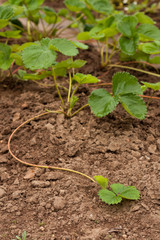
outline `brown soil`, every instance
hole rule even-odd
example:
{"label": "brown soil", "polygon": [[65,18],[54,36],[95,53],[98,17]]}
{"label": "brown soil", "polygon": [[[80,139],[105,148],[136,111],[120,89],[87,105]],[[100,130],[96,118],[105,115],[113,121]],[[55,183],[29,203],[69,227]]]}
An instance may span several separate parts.
{"label": "brown soil", "polygon": [[[50,114],[30,122],[18,131],[12,141],[11,148],[15,155],[27,162],[44,165],[49,165],[77,170],[91,176],[102,175],[110,179],[110,184],[118,182],[128,185],[135,185],[141,193],[141,199],[137,201],[124,201],[117,205],[109,206],[99,200],[97,193],[99,189],[98,185],[79,175],[66,172],[28,167],[15,161],[8,152],[7,143],[10,135],[17,126],[29,118],[43,112],[47,109],[57,109],[60,103],[55,88],[45,88],[32,82],[19,82],[7,78],[0,86],[0,125],[1,129],[0,138],[1,145],[0,156],[0,240],[14,240],[18,234],[20,237],[23,231],[27,230],[27,240],[125,240],[160,240],[160,231],[159,227],[160,221],[160,194],[159,190],[160,180],[159,176],[160,168],[159,162],[160,142],[160,123],[159,119],[160,113],[160,100],[151,100],[146,119],[141,121],[131,117],[119,106],[113,113],[103,118],[96,118],[88,107],[71,119],[67,119],[62,115]],[[106,70],[101,70],[99,64],[99,58],[94,48],[90,48],[86,51],[81,51],[80,58],[88,61],[87,65],[80,72],[90,73],[96,76],[105,75],[101,78],[106,82],[110,82],[113,74],[121,69],[112,69],[108,74],[104,74]],[[85,86],[80,89],[78,94],[81,101],[77,106],[87,103],[88,96],[94,87]],[[128,71],[142,81],[156,82],[160,79],[140,73]],[[145,95],[151,95],[150,90]],[[159,92],[154,95],[160,97]],[[111,91],[111,87],[106,89]]]}
{"label": "brown soil", "polygon": [[[1,111],[0,124],[1,128],[0,183],[0,215],[0,235],[2,240],[10,240],[21,234],[26,229],[28,240],[83,239],[89,240],[98,239],[159,240],[159,225],[160,221],[159,200],[159,172],[160,128],[159,119],[160,113],[158,100],[151,101],[146,119],[142,121],[137,120],[128,115],[120,106],[112,114],[100,119],[94,116],[87,108],[71,119],[67,119],[60,115],[48,115],[32,122],[21,129],[15,136],[11,145],[13,152],[20,158],[32,163],[69,168],[82,172],[90,176],[102,175],[110,179],[110,183],[118,182],[135,186],[141,191],[141,199],[137,201],[123,201],[120,205],[109,206],[99,200],[97,193],[99,187],[82,176],[65,172],[40,169],[33,169],[17,162],[8,154],[7,143],[10,133],[23,121],[48,109],[57,109],[60,103],[54,88],[43,88],[31,82],[9,82],[5,81],[0,89],[1,102],[0,100]],[[80,54],[82,59],[89,57],[85,72],[101,75],[97,62],[100,60],[95,57],[95,50],[91,48],[86,52]],[[78,93],[81,100],[85,103],[92,89],[88,87],[82,87]],[[113,74],[113,70],[103,79],[109,83]],[[141,74],[137,77],[141,80],[146,80],[146,75]],[[156,78],[150,79],[151,82],[156,82]]]}

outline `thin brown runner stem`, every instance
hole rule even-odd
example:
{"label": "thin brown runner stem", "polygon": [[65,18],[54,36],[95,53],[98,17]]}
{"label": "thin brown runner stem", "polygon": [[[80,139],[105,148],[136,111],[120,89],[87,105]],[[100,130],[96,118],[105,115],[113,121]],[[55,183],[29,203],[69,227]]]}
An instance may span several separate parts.
{"label": "thin brown runner stem", "polygon": [[31,118],[27,120],[17,127],[12,133],[9,138],[8,143],[8,148],[9,152],[12,156],[15,159],[19,162],[28,166],[39,168],[51,169],[56,170],[71,172],[77,174],[78,174],[92,181],[93,182],[95,182],[95,180],[87,175],[77,171],[70,169],[56,167],[54,166],[40,165],[29,163],[20,159],[14,155],[14,154],[11,149],[11,141],[15,133],[23,126],[33,120],[40,117],[51,113],[55,113],[59,114],[64,113],[60,110],[56,111],[42,113]]}

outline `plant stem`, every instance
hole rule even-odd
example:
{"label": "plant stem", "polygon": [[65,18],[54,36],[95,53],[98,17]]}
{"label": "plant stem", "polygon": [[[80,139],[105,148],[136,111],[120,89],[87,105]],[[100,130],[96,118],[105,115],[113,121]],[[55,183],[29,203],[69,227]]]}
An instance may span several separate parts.
{"label": "plant stem", "polygon": [[23,126],[33,120],[42,116],[52,113],[64,113],[60,111],[62,110],[57,110],[59,111],[46,112],[33,117],[27,120],[17,127],[12,133],[9,138],[8,143],[8,148],[9,152],[13,158],[17,160],[19,162],[28,166],[48,169],[58,170],[70,172],[78,174],[86,178],[95,183],[95,180],[87,175],[77,171],[70,169],[63,168],[51,166],[43,165],[38,165],[26,162],[20,159],[14,155],[11,149],[11,141],[15,133]]}
{"label": "plant stem", "polygon": [[108,39],[107,37],[106,44],[106,50],[105,63],[103,64],[107,65],[108,61]]}
{"label": "plant stem", "polygon": [[72,79],[70,71],[69,74],[69,85],[68,98],[68,102],[70,102],[71,91],[72,85]]}
{"label": "plant stem", "polygon": [[136,68],[126,66],[113,64],[110,64],[107,66],[111,67],[115,67],[128,69],[141,72],[151,75],[158,77],[160,77],[160,74],[158,74],[147,71]]}
{"label": "plant stem", "polygon": [[101,53],[100,51],[101,61],[101,65],[104,66],[104,43],[101,47]]}
{"label": "plant stem", "polygon": [[55,84],[56,89],[62,104],[63,108],[65,107],[64,102],[59,90],[56,79],[55,73],[53,68],[52,67],[52,72]]}
{"label": "plant stem", "polygon": [[89,106],[89,104],[87,104],[85,105],[80,108],[70,116],[72,117],[78,113],[83,109],[84,109],[84,108]]}

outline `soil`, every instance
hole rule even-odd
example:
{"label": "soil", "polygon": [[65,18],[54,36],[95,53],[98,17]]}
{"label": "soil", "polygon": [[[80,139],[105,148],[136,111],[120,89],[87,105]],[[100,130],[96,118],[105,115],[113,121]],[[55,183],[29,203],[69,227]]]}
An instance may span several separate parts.
{"label": "soil", "polygon": [[[142,122],[128,115],[119,105],[114,112],[103,118],[96,118],[87,107],[77,115],[70,119],[66,119],[63,115],[49,114],[28,123],[15,134],[11,144],[11,149],[16,156],[25,161],[37,164],[48,165],[77,170],[90,176],[101,175],[108,178],[110,184],[118,182],[123,184],[136,186],[142,195],[139,201],[124,201],[117,205],[110,206],[102,203],[97,194],[99,189],[98,185],[79,175],[67,172],[28,167],[14,160],[8,152],[7,143],[10,135],[16,127],[29,118],[50,109],[57,110],[60,104],[55,88],[46,88],[29,81],[23,82],[6,78],[0,87],[0,126],[1,130],[0,137],[1,146],[0,153],[0,240],[11,240],[21,235],[23,231],[27,230],[27,240],[127,240],[160,240],[160,234],[160,194],[159,190],[160,180],[160,167],[159,163],[160,149],[160,100],[152,100],[149,105],[147,116]],[[90,73],[101,78],[105,83],[110,82],[114,73],[123,70],[116,68],[108,71],[99,67],[100,58],[94,47],[90,47],[87,51],[81,51],[80,58],[87,60],[87,65],[80,70],[84,73]],[[80,101],[77,108],[86,103],[89,95],[95,87],[85,86],[80,88],[78,94]],[[159,79],[138,72],[128,71],[142,81],[158,82]],[[160,98],[160,92],[154,95]],[[151,95],[150,90],[145,95]],[[106,89],[111,92],[111,87]],[[64,98],[65,93],[61,92]]]}

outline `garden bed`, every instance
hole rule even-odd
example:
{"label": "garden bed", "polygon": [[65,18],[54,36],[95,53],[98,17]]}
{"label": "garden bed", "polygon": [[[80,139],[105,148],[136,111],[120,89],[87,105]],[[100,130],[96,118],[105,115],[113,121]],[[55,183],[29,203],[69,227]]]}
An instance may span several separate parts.
{"label": "garden bed", "polygon": [[[0,169],[1,173],[0,202],[1,209],[0,230],[1,239],[8,240],[14,238],[16,234],[21,234],[25,229],[29,240],[76,239],[130,239],[159,240],[159,234],[159,177],[159,155],[160,145],[159,100],[151,100],[146,119],[141,121],[131,117],[119,106],[112,114],[100,119],[92,115],[89,109],[85,109],[72,119],[68,119],[61,115],[50,114],[28,124],[16,134],[11,144],[12,150],[19,158],[36,164],[49,165],[73,169],[84,173],[90,176],[99,175],[107,176],[111,183],[118,182],[128,185],[135,185],[141,193],[141,199],[137,201],[123,201],[120,205],[108,206],[99,200],[97,193],[99,187],[81,176],[71,173],[41,169],[35,169],[27,167],[15,161],[9,154],[7,148],[7,142],[10,134],[17,126],[25,120],[48,109],[56,108],[60,104],[54,88],[44,88],[31,82],[18,82],[13,85],[6,81],[0,89],[1,103],[1,133],[0,138],[1,142]],[[85,71],[97,75],[104,75],[103,80],[109,83],[115,70],[106,75],[98,69],[96,58],[92,59],[92,50],[88,50],[90,59]],[[78,96],[85,102],[92,89],[86,86],[80,89]],[[144,80],[149,77],[141,73],[138,78]],[[149,78],[151,82],[155,82],[155,78]]]}
{"label": "garden bed", "polygon": [[[129,115],[120,105],[111,113],[103,118],[99,118],[93,115],[89,107],[84,109],[72,118],[68,118],[61,114],[50,113],[29,122],[16,132],[11,142],[11,151],[19,158],[29,163],[41,165],[53,166],[61,168],[72,169],[90,176],[101,175],[109,179],[109,185],[113,183],[121,183],[125,185],[135,186],[140,192],[141,198],[136,201],[124,200],[117,205],[108,205],[100,200],[97,194],[99,186],[83,176],[71,172],[29,167],[18,162],[9,154],[7,143],[12,132],[23,122],[36,115],[44,113],[46,109],[54,110],[59,109],[60,101],[55,87],[43,87],[54,82],[52,78],[42,80],[43,86],[31,81],[21,81],[7,76],[0,86],[0,125],[1,129],[0,138],[1,147],[0,154],[0,240],[12,240],[26,231],[28,240],[131,240],[159,240],[160,232],[159,228],[160,220],[159,166],[160,138],[160,100],[144,98],[145,102],[149,103],[147,115],[143,121]],[[80,51],[78,58],[86,60],[87,64],[79,70],[84,74],[91,74],[103,80],[99,83],[111,83],[115,72],[124,71],[134,75],[140,81],[155,83],[159,81],[158,77],[145,74],[141,72],[114,67],[110,68],[100,66],[100,57],[93,41],[89,41],[89,49]],[[93,84],[85,84],[78,89],[77,94],[80,100],[76,105],[77,109],[88,102],[88,98],[92,91],[98,87]],[[119,57],[115,53],[111,63],[119,63]],[[147,65],[145,70],[157,73],[151,66]],[[111,85],[102,86],[109,92],[113,91]],[[139,68],[142,66],[135,63],[126,65]],[[151,88],[144,93],[149,96],[153,94]],[[61,90],[62,97],[67,97],[66,92]],[[160,97],[158,90],[154,96]],[[63,6],[55,4],[57,8]],[[62,83],[66,84],[63,78]]]}

